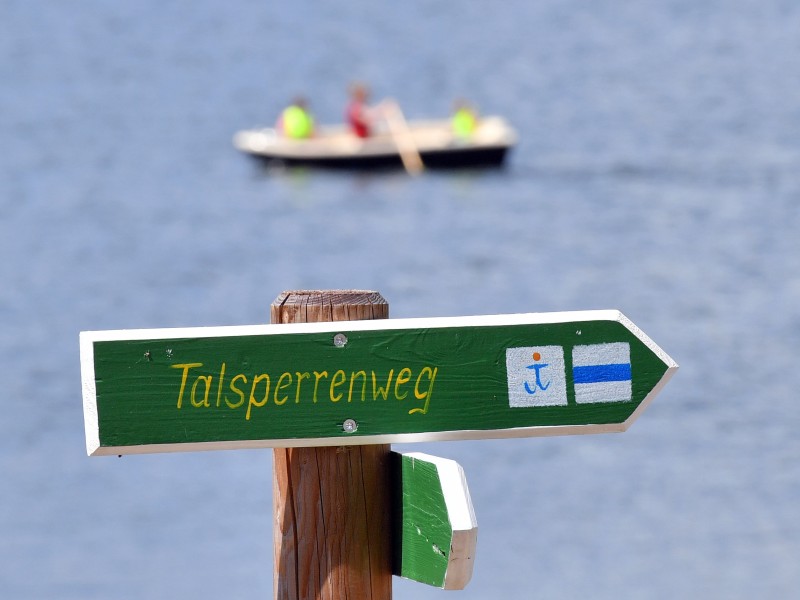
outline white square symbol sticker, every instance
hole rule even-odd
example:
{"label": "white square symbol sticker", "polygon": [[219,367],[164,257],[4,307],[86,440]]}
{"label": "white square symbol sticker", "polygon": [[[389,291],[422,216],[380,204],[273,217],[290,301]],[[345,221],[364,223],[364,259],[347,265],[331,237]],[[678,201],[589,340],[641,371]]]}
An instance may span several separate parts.
{"label": "white square symbol sticker", "polygon": [[541,346],[537,347],[506,348],[506,358],[509,406],[513,408],[520,407],[567,406],[567,399],[564,351],[562,346]]}

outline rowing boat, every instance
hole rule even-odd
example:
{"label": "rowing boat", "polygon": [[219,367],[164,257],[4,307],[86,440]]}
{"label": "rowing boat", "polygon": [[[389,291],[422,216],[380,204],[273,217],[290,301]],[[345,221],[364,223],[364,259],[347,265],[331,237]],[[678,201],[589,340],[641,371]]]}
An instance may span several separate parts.
{"label": "rowing boat", "polygon": [[267,164],[357,169],[391,168],[403,166],[403,146],[414,148],[426,168],[449,168],[498,166],[502,164],[509,150],[517,143],[517,133],[502,117],[488,116],[480,119],[474,132],[467,137],[454,135],[450,120],[409,120],[402,140],[390,129],[380,130],[368,138],[358,138],[344,125],[325,126],[318,128],[313,137],[301,140],[288,139],[272,128],[243,130],[236,133],[233,142],[237,149]]}

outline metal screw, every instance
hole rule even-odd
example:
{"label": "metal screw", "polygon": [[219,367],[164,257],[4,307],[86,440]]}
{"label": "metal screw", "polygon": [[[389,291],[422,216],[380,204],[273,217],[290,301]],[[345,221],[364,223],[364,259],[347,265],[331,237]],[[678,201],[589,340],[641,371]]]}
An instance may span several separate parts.
{"label": "metal screw", "polygon": [[357,431],[358,427],[357,422],[353,419],[347,419],[343,422],[342,427],[345,433],[353,433]]}
{"label": "metal screw", "polygon": [[347,344],[348,340],[345,334],[339,333],[334,336],[333,341],[334,345],[338,348],[342,348]]}

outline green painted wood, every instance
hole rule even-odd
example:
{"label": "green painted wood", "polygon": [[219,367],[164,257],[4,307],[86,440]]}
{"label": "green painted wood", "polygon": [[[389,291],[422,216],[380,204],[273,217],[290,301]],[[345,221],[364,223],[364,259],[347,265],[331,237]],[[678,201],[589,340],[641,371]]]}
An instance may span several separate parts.
{"label": "green painted wood", "polygon": [[[296,325],[81,333],[81,349],[88,453],[99,454],[247,447],[332,445],[573,433],[589,426],[594,431],[622,431],[678,366],[620,313],[612,310],[542,315],[518,315],[474,318],[475,326],[466,318],[359,321],[318,324],[320,332]],[[577,349],[610,343],[625,344],[630,354],[630,397],[622,400],[598,397],[589,402],[576,395],[574,359]],[[551,393],[562,404],[515,406],[513,402],[524,384],[532,384],[540,399]],[[563,364],[534,372],[530,364],[541,352],[562,354]],[[517,323],[522,317],[546,322]]]}
{"label": "green painted wood", "polygon": [[419,582],[442,588],[444,584],[452,538],[452,534],[441,484],[435,464],[425,461],[398,455],[400,461],[401,493],[399,498],[400,510],[399,529],[395,529],[395,534],[400,533],[399,540],[396,539],[395,556],[400,561],[395,567],[395,574]]}
{"label": "green painted wood", "polygon": [[395,471],[394,518],[394,574],[418,582],[445,589],[463,589],[471,578],[477,538],[477,525],[462,468],[454,461],[420,453],[392,453]]}

